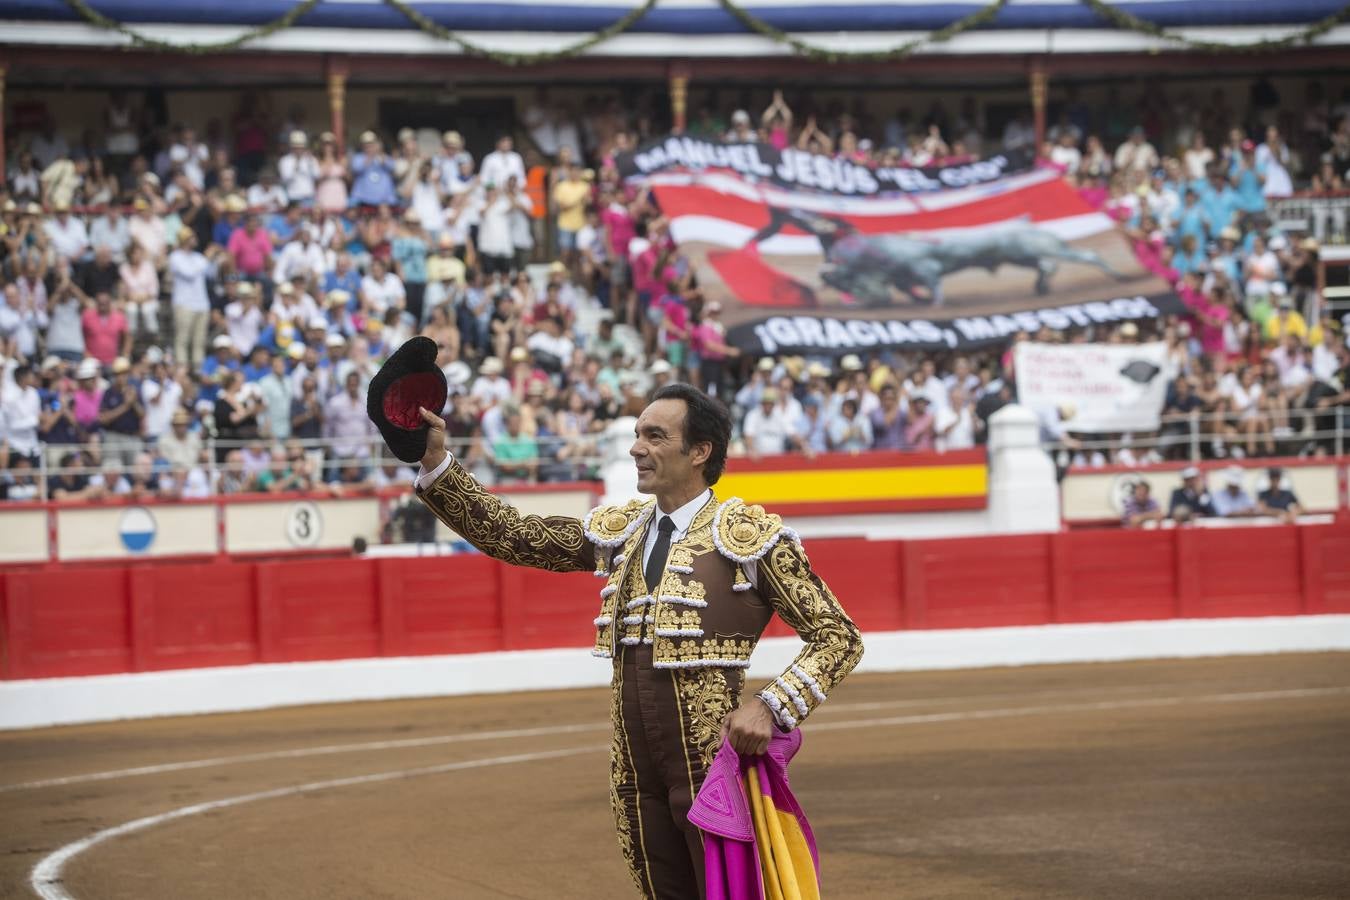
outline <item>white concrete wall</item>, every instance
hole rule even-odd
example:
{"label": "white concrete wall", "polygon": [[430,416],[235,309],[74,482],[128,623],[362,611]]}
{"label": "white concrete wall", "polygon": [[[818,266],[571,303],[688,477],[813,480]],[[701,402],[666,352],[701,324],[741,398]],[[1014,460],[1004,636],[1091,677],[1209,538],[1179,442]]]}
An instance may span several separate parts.
{"label": "white concrete wall", "polygon": [[[258,665],[115,675],[0,682],[0,730],[161,716],[215,713],[309,704],[603,686],[610,682],[611,664],[592,657],[587,649],[569,648],[533,651]],[[872,633],[865,636],[866,651],[858,673],[1275,653],[1350,650],[1350,615],[1243,618]],[[796,637],[761,640],[750,670],[750,686],[781,673],[801,647]]]}

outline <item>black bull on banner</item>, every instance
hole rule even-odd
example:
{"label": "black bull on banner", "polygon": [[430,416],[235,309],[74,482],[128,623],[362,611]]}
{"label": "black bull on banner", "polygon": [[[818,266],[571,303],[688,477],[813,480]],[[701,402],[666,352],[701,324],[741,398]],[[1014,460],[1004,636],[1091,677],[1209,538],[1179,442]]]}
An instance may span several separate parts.
{"label": "black bull on banner", "polygon": [[722,301],[729,342],[751,353],[839,354],[887,349],[963,348],[1004,341],[1019,331],[1062,330],[1184,312],[1183,305],[1167,283],[1140,265],[1127,239],[1108,216],[1092,208],[1053,171],[1030,171],[966,187],[920,193],[850,197],[805,190],[725,170],[659,173],[648,179],[654,198],[669,221],[672,236],[696,270],[706,299]]}

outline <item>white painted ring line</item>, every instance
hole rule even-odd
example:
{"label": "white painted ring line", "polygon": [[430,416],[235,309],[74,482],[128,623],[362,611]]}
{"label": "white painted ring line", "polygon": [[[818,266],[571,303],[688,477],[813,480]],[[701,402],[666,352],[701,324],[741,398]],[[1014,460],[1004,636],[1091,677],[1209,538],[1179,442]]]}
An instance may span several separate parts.
{"label": "white painted ring line", "polygon": [[[37,789],[247,763],[359,752],[408,749],[465,742],[571,734],[611,729],[608,721],[462,733],[414,738],[295,748],[149,765],[0,785],[0,793]],[[1056,696],[1079,693],[1095,696],[1136,693],[1153,689],[1153,684],[1099,689],[1072,689],[1065,691],[1025,691],[988,694],[914,698],[905,700],[844,703],[830,703],[819,710],[812,726],[818,730],[825,724],[818,717],[848,711],[882,710],[956,701],[975,702],[1013,698],[1023,699],[1040,694]]]}
{"label": "white painted ring line", "polygon": [[30,885],[43,900],[74,900],[73,896],[60,884],[62,870],[71,859],[90,848],[113,838],[202,813],[258,801],[316,792],[329,789],[369,784],[478,768],[561,758],[607,750],[609,745],[601,745],[462,761],[421,768],[379,773],[315,782],[241,795],[192,805],[130,821],[98,832],[64,846],[41,860],[33,869],[30,878]]}
{"label": "white painted ring line", "polygon": [[[60,884],[62,871],[69,861],[86,850],[113,838],[205,812],[249,803],[330,789],[440,774],[469,769],[561,758],[608,750],[609,744],[486,758],[322,781],[252,793],[187,806],[113,826],[61,847],[38,862],[30,874],[30,885],[42,900],[77,900]],[[813,724],[814,731],[837,730],[999,718],[1057,712],[1081,712],[1185,705],[1200,702],[1233,703],[1350,694],[1350,686],[1152,698],[928,714]]]}

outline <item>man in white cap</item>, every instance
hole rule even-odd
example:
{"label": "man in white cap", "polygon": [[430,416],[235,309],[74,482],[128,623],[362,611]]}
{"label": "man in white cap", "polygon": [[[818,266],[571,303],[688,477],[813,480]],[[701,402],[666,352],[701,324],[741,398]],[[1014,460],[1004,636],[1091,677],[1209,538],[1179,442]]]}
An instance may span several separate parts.
{"label": "man in white cap", "polygon": [[509,401],[512,395],[511,383],[502,375],[504,367],[500,359],[492,355],[483,360],[479,368],[479,376],[474,382],[470,394],[479,400],[480,407],[484,409]]}
{"label": "man in white cap", "polygon": [[289,201],[308,206],[312,205],[319,176],[319,168],[317,160],[309,149],[307,136],[304,131],[296,130],[289,135],[289,152],[280,159],[277,166],[280,179]]}
{"label": "man in white cap", "polygon": [[1211,498],[1215,515],[1225,518],[1250,517],[1257,515],[1258,511],[1255,502],[1244,489],[1244,470],[1236,465],[1225,470],[1223,478],[1224,486],[1223,490],[1213,494]]}
{"label": "man in white cap", "polygon": [[780,396],[777,388],[771,385],[764,388],[760,393],[757,406],[746,413],[742,427],[742,437],[748,452],[754,458],[771,455],[779,455],[786,451],[788,439],[794,432],[794,422],[787,419],[778,404]]}
{"label": "man in white cap", "polygon": [[750,114],[745,110],[739,109],[732,114],[731,121],[731,129],[725,134],[725,140],[729,142],[754,142],[757,137],[752,127]]}
{"label": "man in white cap", "polygon": [[1181,522],[1197,517],[1212,517],[1217,515],[1211,495],[1203,481],[1202,474],[1198,467],[1191,465],[1181,471],[1182,485],[1172,491],[1169,503],[1168,518]]}
{"label": "man in white cap", "polygon": [[241,354],[249,352],[258,342],[265,320],[265,316],[261,308],[257,289],[251,282],[243,281],[237,283],[235,290],[236,299],[226,304],[224,311],[228,335],[234,346]]}
{"label": "man in white cap", "polygon": [[652,379],[652,384],[650,390],[654,391],[673,381],[673,368],[667,360],[661,359],[657,359],[650,365],[648,372]]}

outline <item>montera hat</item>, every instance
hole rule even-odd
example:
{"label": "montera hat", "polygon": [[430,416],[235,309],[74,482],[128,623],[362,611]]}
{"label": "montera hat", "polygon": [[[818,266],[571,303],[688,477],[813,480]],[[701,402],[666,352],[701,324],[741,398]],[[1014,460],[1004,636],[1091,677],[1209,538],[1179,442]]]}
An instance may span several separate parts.
{"label": "montera hat", "polygon": [[425,453],[429,428],[420,415],[419,406],[438,414],[443,410],[448,394],[446,377],[436,363],[438,348],[434,341],[424,336],[416,336],[407,341],[388,359],[370,382],[367,400],[367,414],[378,428],[392,453],[404,463],[418,462]]}

